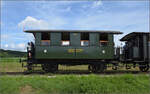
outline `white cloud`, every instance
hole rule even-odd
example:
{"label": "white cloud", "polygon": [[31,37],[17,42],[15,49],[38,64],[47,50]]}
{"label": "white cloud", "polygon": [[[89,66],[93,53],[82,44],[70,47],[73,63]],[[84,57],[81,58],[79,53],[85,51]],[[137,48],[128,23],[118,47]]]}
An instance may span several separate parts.
{"label": "white cloud", "polygon": [[22,28],[27,28],[36,29],[34,28],[39,29],[48,29],[49,28],[49,24],[45,21],[43,20],[39,20],[30,16],[27,16],[24,20],[19,23],[18,26]]}
{"label": "white cloud", "polygon": [[[40,20],[42,19],[39,20],[33,17],[29,16],[27,16],[24,20],[19,23],[18,24],[19,27],[26,29],[57,29],[64,25],[65,24],[67,23],[64,21],[65,20],[59,17],[54,16],[52,17],[46,15],[46,17],[49,17],[49,19],[45,21],[46,20]],[[69,8],[66,10],[68,11],[71,9]]]}
{"label": "white cloud", "polygon": [[4,47],[7,48],[8,48],[8,44],[5,44]]}
{"label": "white cloud", "polygon": [[92,7],[93,8],[99,7],[99,6],[103,5],[101,0],[97,0],[99,1],[94,1]]}

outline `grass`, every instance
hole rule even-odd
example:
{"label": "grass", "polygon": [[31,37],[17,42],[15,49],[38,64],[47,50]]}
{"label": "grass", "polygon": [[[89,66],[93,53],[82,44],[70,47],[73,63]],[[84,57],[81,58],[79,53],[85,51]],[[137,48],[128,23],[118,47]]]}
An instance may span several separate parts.
{"label": "grass", "polygon": [[19,59],[21,58],[0,58],[0,72],[22,72],[25,70],[20,66],[22,66],[20,62],[19,64]]}
{"label": "grass", "polygon": [[11,57],[9,58],[0,58],[0,62],[19,62],[19,59],[21,58],[17,57],[12,57],[14,58]]}
{"label": "grass", "polygon": [[[150,92],[150,76],[144,74],[140,74],[136,75],[127,73],[129,74],[117,75],[103,75],[99,74],[95,75],[94,74],[82,75],[75,75],[71,74],[67,75],[54,74],[36,75],[38,74],[20,75],[15,75],[11,76],[6,74],[7,75],[0,76],[0,94],[48,94],[52,93],[57,94],[63,94],[61,93],[68,94],[76,94],[80,93],[93,94],[149,94]],[[20,63],[19,62],[19,58],[1,58],[0,61],[0,72],[23,72],[25,68],[22,68]],[[84,70],[84,71],[88,69],[88,65],[76,66],[64,66],[60,65],[58,70]],[[107,71],[111,70],[109,67]],[[123,68],[119,70],[125,70]]]}
{"label": "grass", "polygon": [[81,93],[88,94],[130,94],[149,94],[150,90],[150,80],[149,76],[145,75],[136,75],[129,74],[118,76],[111,76],[107,77],[98,75],[92,75],[94,74],[85,76],[73,75],[58,75],[54,77],[46,76],[33,75],[31,76],[4,76],[0,77],[0,83],[1,85],[0,90],[0,94],[51,94],[49,93],[56,94],[77,94]]}

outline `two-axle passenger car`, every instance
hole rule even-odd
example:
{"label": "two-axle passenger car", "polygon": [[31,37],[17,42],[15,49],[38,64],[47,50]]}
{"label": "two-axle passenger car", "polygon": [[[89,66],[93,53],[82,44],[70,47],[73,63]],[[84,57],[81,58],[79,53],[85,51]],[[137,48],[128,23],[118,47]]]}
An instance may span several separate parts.
{"label": "two-axle passenger car", "polygon": [[[26,30],[25,32],[34,34],[35,42],[31,42],[28,44],[27,51],[28,56],[27,59],[27,69],[32,71],[33,65],[37,64],[41,64],[43,70],[47,72],[54,72],[58,70],[58,66],[59,64],[66,65],[80,65],[84,64],[89,65],[89,70],[93,72],[102,72],[106,69],[108,65],[112,64],[113,65],[112,69],[116,70],[120,62],[126,64],[126,68],[129,69],[128,64],[135,66],[138,64],[141,71],[148,71],[149,67],[149,63],[150,49],[149,33],[137,33],[135,32],[127,35],[120,40],[122,41],[126,41],[125,47],[121,48],[117,48],[117,50],[114,46],[114,35],[117,34],[122,34],[122,32],[116,31],[112,31],[84,30]],[[124,54],[120,54],[120,49],[122,49]]]}

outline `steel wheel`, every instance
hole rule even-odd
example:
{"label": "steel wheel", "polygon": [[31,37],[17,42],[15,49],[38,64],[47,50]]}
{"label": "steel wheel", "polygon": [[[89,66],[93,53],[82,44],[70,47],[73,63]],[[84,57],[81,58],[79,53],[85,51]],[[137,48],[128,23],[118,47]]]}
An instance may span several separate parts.
{"label": "steel wheel", "polygon": [[88,67],[89,71],[94,72],[92,73],[103,72],[105,68],[105,64],[101,63],[102,64],[97,64],[89,65]]}
{"label": "steel wheel", "polygon": [[46,71],[44,72],[49,72],[48,68],[49,70],[48,65],[49,64],[42,64],[42,70]]}
{"label": "steel wheel", "polygon": [[98,71],[98,66],[94,64],[93,65],[89,65],[88,69],[92,72],[95,73],[99,72]]}
{"label": "steel wheel", "polygon": [[98,65],[99,67],[99,72],[104,72],[105,68],[105,64],[103,63],[102,63]]}
{"label": "steel wheel", "polygon": [[32,71],[33,67],[32,69],[32,64],[28,63],[27,65],[27,69],[28,71]]}
{"label": "steel wheel", "polygon": [[59,71],[58,70],[58,64],[54,64],[50,66],[51,70],[50,68],[51,72]]}
{"label": "steel wheel", "polygon": [[92,66],[90,65],[89,64],[88,69],[91,73],[92,69]]}
{"label": "steel wheel", "polygon": [[58,64],[42,64],[42,69],[46,72],[56,72],[58,69]]}

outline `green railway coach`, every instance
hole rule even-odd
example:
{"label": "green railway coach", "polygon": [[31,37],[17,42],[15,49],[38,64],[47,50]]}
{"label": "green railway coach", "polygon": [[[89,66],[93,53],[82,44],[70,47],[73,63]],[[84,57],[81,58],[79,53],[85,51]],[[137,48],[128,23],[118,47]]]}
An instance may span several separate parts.
{"label": "green railway coach", "polygon": [[89,64],[89,69],[94,72],[101,71],[103,71],[105,67],[105,63],[111,60],[115,59],[114,54],[114,34],[122,34],[122,32],[114,31],[105,31],[91,30],[93,31],[87,30],[26,30],[25,32],[34,34],[35,39],[35,43],[29,43],[30,46],[28,48],[28,61],[29,61],[28,65],[28,69],[31,70],[32,68],[30,67],[34,64],[42,64],[42,66],[43,70],[48,71],[56,71],[58,68],[58,64],[75,65],[85,64]]}

